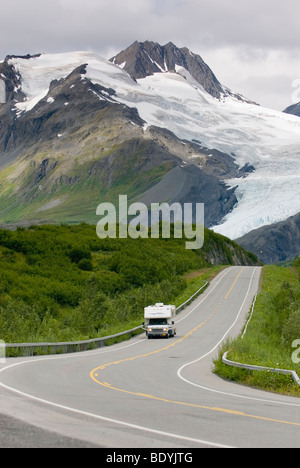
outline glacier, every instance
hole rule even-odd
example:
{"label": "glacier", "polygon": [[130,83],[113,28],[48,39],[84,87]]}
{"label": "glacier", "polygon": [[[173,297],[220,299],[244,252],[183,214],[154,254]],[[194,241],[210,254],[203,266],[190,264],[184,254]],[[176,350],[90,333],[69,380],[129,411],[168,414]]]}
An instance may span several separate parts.
{"label": "glacier", "polygon": [[299,117],[239,100],[232,96],[224,95],[220,100],[209,95],[183,67],[176,66],[176,73],[167,71],[134,81],[122,67],[118,66],[94,53],[80,51],[71,53],[55,54],[44,54],[29,59],[11,58],[10,62],[20,74],[22,78],[21,88],[27,99],[14,105],[18,115],[31,109],[43,98],[47,96],[51,81],[65,78],[78,66],[86,64],[86,73],[81,76],[107,88],[113,88],[117,94],[113,98],[118,102],[137,109],[141,118],[145,121],[145,127],[152,125],[168,129],[181,139],[197,141],[207,148],[216,149],[232,155],[241,168],[247,163],[256,169],[245,177],[225,181],[229,189],[235,187],[238,201],[233,210],[222,220],[222,224],[212,227],[212,229],[235,240],[254,229],[281,221],[300,212],[300,121]]}

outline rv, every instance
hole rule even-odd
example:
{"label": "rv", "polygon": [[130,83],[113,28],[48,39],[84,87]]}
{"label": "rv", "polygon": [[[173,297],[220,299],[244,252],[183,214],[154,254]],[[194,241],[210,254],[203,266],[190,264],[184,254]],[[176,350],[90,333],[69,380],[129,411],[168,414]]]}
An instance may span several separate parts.
{"label": "rv", "polygon": [[146,331],[146,335],[149,339],[153,337],[164,337],[168,338],[176,335],[176,327],[175,323],[176,317],[176,309],[175,305],[165,305],[162,303],[156,303],[154,306],[152,305],[144,308],[144,326]]}

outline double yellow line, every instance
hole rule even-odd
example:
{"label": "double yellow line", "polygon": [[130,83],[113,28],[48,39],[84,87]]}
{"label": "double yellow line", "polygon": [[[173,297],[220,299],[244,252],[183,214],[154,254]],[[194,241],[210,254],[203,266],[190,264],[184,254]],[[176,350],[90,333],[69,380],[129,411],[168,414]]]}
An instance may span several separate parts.
{"label": "double yellow line", "polygon": [[[148,357],[169,349],[178,344],[190,336],[207,323],[215,313],[221,303],[219,303],[214,312],[202,323],[194,328],[185,335],[176,341],[162,348],[150,352],[104,364],[94,369],[90,373],[90,377],[98,384],[109,389],[136,396],[172,404],[219,412],[255,419],[284,424],[296,426],[300,426],[300,423],[274,419],[264,417],[245,413],[224,408],[212,407],[196,404],[172,400],[143,393],[135,392],[112,386],[110,383],[99,380],[99,371],[103,371],[110,366],[117,365],[125,362],[132,361],[144,357]],[[244,269],[242,269],[238,274],[222,302],[227,299],[235,285],[240,275]]]}
{"label": "double yellow line", "polygon": [[94,377],[98,377],[98,373],[96,373],[100,370],[103,370],[110,366],[120,364],[124,362],[131,361],[144,357],[147,357],[161,352],[167,350],[181,342],[185,339],[191,335],[205,324],[205,322],[203,322],[187,333],[187,334],[176,341],[162,348],[153,351],[128,358],[111,362],[100,366],[91,371],[90,375],[92,379],[96,381],[97,383],[101,383]]}

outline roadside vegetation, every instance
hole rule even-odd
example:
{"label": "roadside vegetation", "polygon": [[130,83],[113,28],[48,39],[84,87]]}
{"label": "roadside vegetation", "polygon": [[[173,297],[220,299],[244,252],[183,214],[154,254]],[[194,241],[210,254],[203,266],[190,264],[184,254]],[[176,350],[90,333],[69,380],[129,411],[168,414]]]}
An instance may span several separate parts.
{"label": "roadside vegetation", "polygon": [[266,367],[293,370],[297,372],[300,378],[300,363],[298,363],[300,356],[300,344],[296,345],[295,340],[300,340],[300,257],[291,267],[271,266],[264,266],[261,281],[261,290],[256,299],[254,310],[244,335],[231,342],[227,342],[220,351],[219,359],[215,363],[215,372],[223,378],[231,380],[247,385],[275,392],[283,393],[300,397],[300,388],[294,381],[291,376],[286,376],[268,371],[252,371],[228,366],[222,363],[221,358],[225,351],[229,351],[227,357],[232,361]]}
{"label": "roadside vegetation", "polygon": [[0,230],[0,338],[7,343],[28,343],[74,341],[85,340],[109,335],[133,328],[143,323],[143,307],[156,302],[175,303],[177,307],[186,300],[220,270],[218,265],[213,267],[212,263],[233,264],[235,255],[241,255],[250,262],[256,260],[253,256],[222,236],[206,231],[205,243],[202,249],[195,251],[185,249],[185,239],[98,239],[94,225],[82,224],[77,226],[63,225],[34,226],[28,229],[20,228],[14,231]]}

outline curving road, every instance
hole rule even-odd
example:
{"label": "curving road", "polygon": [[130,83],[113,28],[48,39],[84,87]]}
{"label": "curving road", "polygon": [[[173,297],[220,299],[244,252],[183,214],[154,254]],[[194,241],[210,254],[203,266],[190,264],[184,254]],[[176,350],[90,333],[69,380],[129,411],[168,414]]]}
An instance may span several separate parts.
{"label": "curving road", "polygon": [[[10,421],[1,432],[0,446],[45,446],[95,446],[113,448],[133,448],[252,447],[300,447],[300,399],[271,394],[224,381],[212,373],[213,359],[217,354],[219,346],[227,337],[236,335],[240,332],[258,287],[260,272],[260,267],[230,267],[214,279],[207,290],[178,316],[177,337],[170,339],[147,340],[144,335],[136,336],[128,342],[95,351],[68,355],[15,359],[7,359],[5,364],[0,365],[0,421]],[[32,429],[22,430],[22,437],[12,438],[13,430],[9,428],[11,424],[15,430],[23,426]]]}

